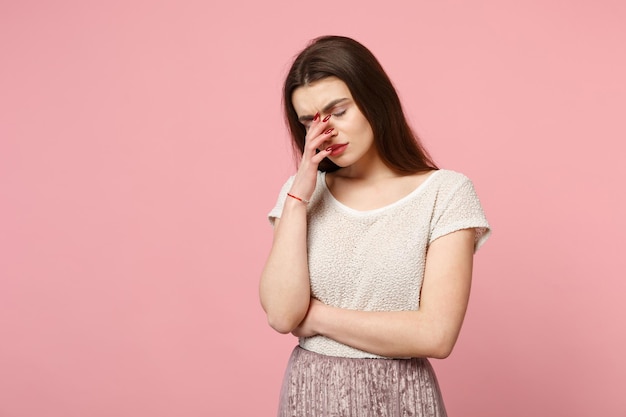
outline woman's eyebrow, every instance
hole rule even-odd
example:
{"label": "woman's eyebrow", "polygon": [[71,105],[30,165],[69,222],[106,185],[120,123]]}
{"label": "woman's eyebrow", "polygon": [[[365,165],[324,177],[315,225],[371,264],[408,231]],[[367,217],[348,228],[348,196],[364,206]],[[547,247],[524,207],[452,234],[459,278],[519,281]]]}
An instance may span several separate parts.
{"label": "woman's eyebrow", "polygon": [[[337,105],[343,102],[344,101],[348,100],[348,98],[340,98],[332,101],[325,106],[322,110],[322,112],[326,113],[327,112]],[[303,122],[312,120],[314,116],[310,115],[303,115],[298,118],[299,122]]]}

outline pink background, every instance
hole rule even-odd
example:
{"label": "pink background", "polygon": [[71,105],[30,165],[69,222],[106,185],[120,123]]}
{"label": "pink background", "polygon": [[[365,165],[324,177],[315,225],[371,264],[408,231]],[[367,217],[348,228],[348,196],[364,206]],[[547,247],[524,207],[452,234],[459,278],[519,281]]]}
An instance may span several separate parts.
{"label": "pink background", "polygon": [[626,416],[626,343],[624,297],[626,288],[625,217],[626,3],[619,0],[511,1],[332,2],[70,1],[1,1],[0,5],[0,417],[273,416],[284,366],[295,339],[271,332],[257,300],[257,281],[271,242],[271,229],[265,217],[293,166],[280,110],[280,87],[291,58],[314,36],[339,33],[359,39],[377,55],[397,86],[411,120],[440,165],[463,172],[473,179],[495,232],[476,258],[475,283],[467,320],[454,354],[444,361],[434,361],[451,417]]}

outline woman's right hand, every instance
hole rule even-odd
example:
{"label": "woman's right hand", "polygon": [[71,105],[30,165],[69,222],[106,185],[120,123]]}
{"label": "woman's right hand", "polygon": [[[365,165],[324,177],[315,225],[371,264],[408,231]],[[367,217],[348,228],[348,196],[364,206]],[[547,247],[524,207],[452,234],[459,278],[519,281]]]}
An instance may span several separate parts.
{"label": "woman's right hand", "polygon": [[315,189],[317,178],[318,164],[332,152],[322,147],[323,144],[330,139],[333,134],[334,129],[329,127],[329,122],[331,115],[321,118],[318,112],[309,126],[305,139],[305,143],[301,162],[293,182],[290,193],[309,201]]}

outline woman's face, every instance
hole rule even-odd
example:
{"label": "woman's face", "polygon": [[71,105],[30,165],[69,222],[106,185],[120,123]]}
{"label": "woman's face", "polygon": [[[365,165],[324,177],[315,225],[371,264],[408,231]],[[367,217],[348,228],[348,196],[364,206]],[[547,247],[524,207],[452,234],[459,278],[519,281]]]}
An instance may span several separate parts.
{"label": "woman's face", "polygon": [[379,158],[376,149],[373,145],[374,137],[371,126],[356,104],[346,84],[337,77],[327,77],[296,89],[292,96],[292,103],[300,121],[307,130],[315,115],[318,111],[322,119],[326,116],[332,115],[328,123],[328,128],[334,128],[332,135],[319,149],[325,149],[331,145],[337,149],[327,158],[340,167],[347,167],[356,164],[365,165],[374,158]]}

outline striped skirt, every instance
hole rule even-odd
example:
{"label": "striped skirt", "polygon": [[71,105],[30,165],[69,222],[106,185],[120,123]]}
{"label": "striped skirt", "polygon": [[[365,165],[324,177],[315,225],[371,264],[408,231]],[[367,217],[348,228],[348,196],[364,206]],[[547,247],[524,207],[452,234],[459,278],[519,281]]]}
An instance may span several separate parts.
{"label": "striped skirt", "polygon": [[433,370],[428,360],[424,358],[402,359],[359,359],[328,356],[314,353],[296,346],[289,360],[281,392],[278,415],[280,417],[412,417],[445,417],[446,413],[437,381]]}

